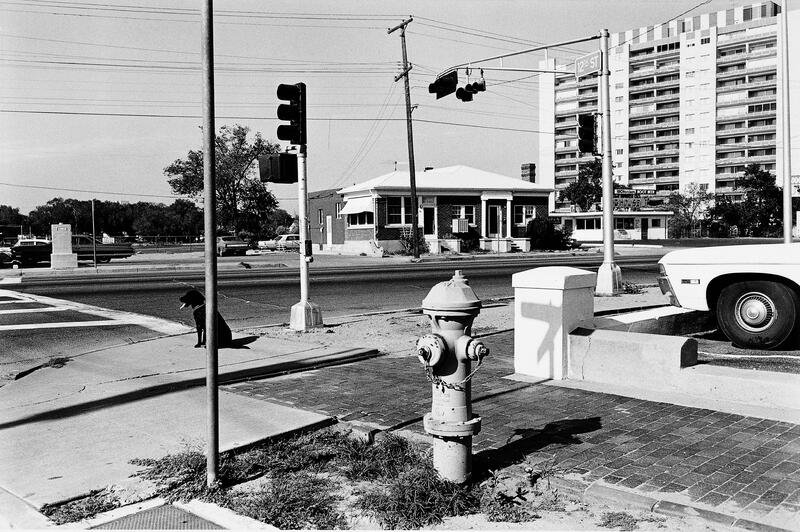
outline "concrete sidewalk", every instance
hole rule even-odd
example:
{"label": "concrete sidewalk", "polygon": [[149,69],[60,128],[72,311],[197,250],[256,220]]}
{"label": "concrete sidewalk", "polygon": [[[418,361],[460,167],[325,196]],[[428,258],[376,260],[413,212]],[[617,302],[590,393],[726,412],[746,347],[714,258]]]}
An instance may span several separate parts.
{"label": "concrete sidewalk", "polygon": [[[137,468],[129,463],[130,459],[160,457],[206,441],[205,350],[193,348],[194,335],[180,335],[104,350],[74,358],[61,368],[43,368],[0,388],[0,486],[8,497],[15,497],[35,508],[87,494],[91,491],[125,481]],[[245,348],[219,350],[220,383],[336,364],[376,356],[377,350],[342,347],[334,349],[297,341],[259,338]],[[295,430],[329,422],[328,416],[246,397],[222,390],[220,394],[220,446],[222,451]]]}

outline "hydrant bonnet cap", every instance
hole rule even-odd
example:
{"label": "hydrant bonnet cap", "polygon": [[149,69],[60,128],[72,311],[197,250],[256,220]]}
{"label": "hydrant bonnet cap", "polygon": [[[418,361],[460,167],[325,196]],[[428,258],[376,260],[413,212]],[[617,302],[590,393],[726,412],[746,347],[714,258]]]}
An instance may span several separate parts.
{"label": "hydrant bonnet cap", "polygon": [[442,282],[434,286],[423,300],[422,303],[423,310],[459,311],[466,312],[476,311],[481,308],[481,301],[469,285],[467,279],[461,274],[461,270],[456,270],[455,274],[451,280]]}

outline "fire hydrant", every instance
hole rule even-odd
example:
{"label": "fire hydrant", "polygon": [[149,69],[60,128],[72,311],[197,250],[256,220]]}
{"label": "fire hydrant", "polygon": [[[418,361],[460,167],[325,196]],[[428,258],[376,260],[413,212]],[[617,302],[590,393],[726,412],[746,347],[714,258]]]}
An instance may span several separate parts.
{"label": "fire hydrant", "polygon": [[[471,379],[490,350],[481,342],[471,337],[471,329],[474,319],[480,313],[481,303],[460,270],[456,270],[452,279],[438,284],[432,288],[422,303],[424,313],[430,317],[432,333],[421,337],[417,342],[416,353],[425,368],[427,377],[432,384],[432,410],[423,417],[424,430],[434,437],[433,454],[434,467],[442,478],[457,483],[466,482],[470,477],[472,469],[472,437],[480,432],[481,418],[472,412],[471,397]],[[477,363],[475,369],[471,368],[473,362]]]}

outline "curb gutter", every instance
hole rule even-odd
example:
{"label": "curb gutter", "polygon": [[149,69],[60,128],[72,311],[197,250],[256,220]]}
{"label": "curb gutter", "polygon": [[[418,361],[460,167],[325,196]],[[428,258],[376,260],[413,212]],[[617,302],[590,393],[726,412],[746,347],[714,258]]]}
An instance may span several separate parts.
{"label": "curb gutter", "polygon": [[614,503],[630,509],[677,517],[695,517],[717,524],[729,527],[768,532],[787,532],[791,530],[772,525],[767,523],[738,518],[734,516],[695,506],[651,497],[640,493],[619,488],[599,480],[592,483],[583,491],[582,500],[587,503]]}

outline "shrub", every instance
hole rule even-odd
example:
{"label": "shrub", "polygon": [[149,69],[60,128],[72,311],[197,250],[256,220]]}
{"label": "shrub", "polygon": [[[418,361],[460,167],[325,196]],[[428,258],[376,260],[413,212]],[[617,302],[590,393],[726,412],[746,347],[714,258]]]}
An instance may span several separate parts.
{"label": "shrub", "polygon": [[429,252],[429,248],[426,240],[425,240],[421,230],[413,231],[410,228],[401,230],[399,241],[403,251],[402,253],[408,255],[413,254],[413,246],[414,240],[416,237],[418,251],[421,254]]}
{"label": "shrub", "polygon": [[535,218],[528,223],[526,230],[526,237],[530,239],[531,245],[531,249],[550,250],[561,250],[570,249],[572,245],[571,232],[561,229],[557,229],[553,221],[543,218]]}
{"label": "shrub", "polygon": [[461,244],[461,251],[466,252],[471,252],[479,249],[480,243],[480,235],[475,228],[470,227],[467,233],[458,233],[457,236],[459,237]]}

